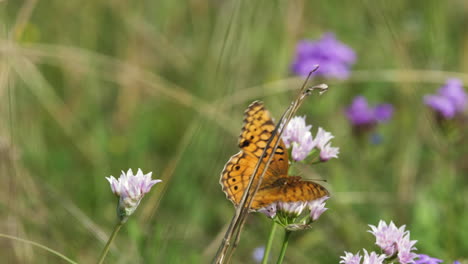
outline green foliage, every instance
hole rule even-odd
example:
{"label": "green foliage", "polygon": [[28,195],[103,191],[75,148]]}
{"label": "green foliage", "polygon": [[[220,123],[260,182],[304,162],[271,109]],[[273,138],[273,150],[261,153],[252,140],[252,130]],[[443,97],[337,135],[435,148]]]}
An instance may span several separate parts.
{"label": "green foliage", "polygon": [[[329,30],[357,51],[358,61],[349,81],[323,80],[332,88],[322,97],[310,97],[299,111],[317,129],[320,125],[335,135],[334,144],[340,147],[340,157],[323,164],[303,168],[302,177],[326,179],[332,194],[327,211],[310,231],[292,234],[284,263],[337,263],[344,250],[354,252],[373,247],[372,237],[366,230],[381,219],[407,225],[419,251],[449,262],[468,258],[468,226],[467,143],[462,129],[449,138],[422,103],[422,96],[433,91],[449,77],[460,77],[468,85],[467,64],[468,44],[466,3],[462,1],[337,1],[210,1],[206,0],[186,1],[0,1],[0,113],[3,121],[0,127],[1,192],[0,215],[1,232],[39,242],[81,263],[95,262],[114,224],[116,201],[104,176],[119,175],[120,170],[143,168],[164,181],[144,198],[139,208],[120,232],[108,256],[108,263],[206,263],[212,258],[234,210],[218,185],[219,175],[226,161],[237,151],[236,142],[245,108],[252,100],[263,100],[277,120],[294,96],[302,80],[291,76],[289,69],[296,42],[304,38],[317,38]],[[377,145],[355,138],[342,110],[358,94],[365,95],[372,103],[391,102],[397,110],[392,121],[377,128],[384,141]],[[251,214],[232,263],[251,263],[254,248],[265,244],[271,223],[261,215]],[[9,239],[0,252],[9,263],[60,263],[61,259]],[[278,235],[271,260],[279,253],[281,234]]]}

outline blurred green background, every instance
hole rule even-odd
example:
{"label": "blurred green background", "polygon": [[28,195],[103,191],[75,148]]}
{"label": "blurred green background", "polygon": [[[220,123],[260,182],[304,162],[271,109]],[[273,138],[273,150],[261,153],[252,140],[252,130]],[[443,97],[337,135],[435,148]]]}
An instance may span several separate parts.
{"label": "blurred green background", "polygon": [[[302,81],[289,72],[296,43],[303,38],[317,39],[325,32],[334,32],[337,38],[357,51],[358,60],[348,81],[324,80],[331,88],[323,97],[310,97],[299,111],[313,126],[313,134],[319,125],[336,135],[332,145],[340,147],[340,157],[319,165],[301,167],[302,177],[326,180],[333,197],[326,205],[330,208],[310,230],[293,234],[284,263],[337,263],[344,251],[377,250],[367,224],[377,224],[380,219],[408,227],[419,251],[449,262],[468,259],[468,147],[463,128],[440,129],[432,114],[422,102],[422,95],[432,93],[450,77],[459,77],[468,85],[468,2],[463,0],[369,1],[298,1],[275,0],[235,1],[226,0],[150,1],[77,1],[1,0],[0,5],[0,159],[0,232],[35,241],[52,248],[81,263],[96,261],[114,225],[116,201],[104,176],[118,176],[121,170],[141,168],[164,180],[143,199],[139,208],[120,232],[106,263],[209,263],[235,210],[220,189],[219,175],[226,161],[236,152],[243,111],[254,100],[263,100],[277,120],[293,98]],[[383,139],[379,145],[356,139],[342,111],[355,95],[364,94],[372,104],[388,102],[395,106],[394,119],[376,129]],[[252,254],[254,248],[265,245],[271,222],[260,214],[251,214],[232,263],[253,263]],[[0,237],[2,263],[64,263],[61,259],[35,247]],[[279,231],[271,260],[276,259],[282,235]]]}

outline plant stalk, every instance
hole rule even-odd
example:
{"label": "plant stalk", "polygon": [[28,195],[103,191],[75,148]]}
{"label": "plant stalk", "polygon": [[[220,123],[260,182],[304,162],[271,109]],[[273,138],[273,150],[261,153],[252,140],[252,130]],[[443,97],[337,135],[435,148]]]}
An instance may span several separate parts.
{"label": "plant stalk", "polygon": [[115,226],[113,231],[102,252],[98,262],[96,263],[101,264],[102,264],[110,248],[111,243],[112,243],[116,236],[118,232],[121,228],[123,225],[123,223],[119,221]]}
{"label": "plant stalk", "polygon": [[267,243],[265,249],[262,262],[260,263],[263,264],[267,264],[271,249],[274,238],[275,233],[277,228],[277,226],[276,222],[273,221],[272,227],[270,232],[269,235]]}
{"label": "plant stalk", "polygon": [[284,236],[283,243],[280,254],[278,258],[277,264],[282,264],[286,251],[288,244],[289,238],[292,232],[293,231],[285,230],[285,234]]}

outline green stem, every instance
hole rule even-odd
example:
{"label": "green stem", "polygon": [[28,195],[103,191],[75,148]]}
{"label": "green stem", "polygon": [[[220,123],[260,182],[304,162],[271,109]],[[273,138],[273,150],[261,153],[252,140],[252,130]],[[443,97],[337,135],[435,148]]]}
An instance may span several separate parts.
{"label": "green stem", "polygon": [[276,222],[273,221],[272,227],[270,232],[269,235],[267,243],[265,249],[262,262],[261,264],[267,264],[271,249],[272,243],[274,239],[275,231],[276,233],[277,226]]}
{"label": "green stem", "polygon": [[288,244],[289,238],[292,232],[293,231],[285,230],[285,236],[284,234],[283,244],[281,250],[280,255],[278,259],[277,264],[282,264],[286,251]]}
{"label": "green stem", "polygon": [[119,231],[123,224],[122,222],[118,222],[114,228],[114,229],[102,252],[98,262],[98,264],[102,264],[109,250],[111,244],[114,239]]}
{"label": "green stem", "polygon": [[24,239],[17,237],[5,234],[0,234],[0,237],[6,238],[14,240],[35,246],[45,250],[63,259],[68,262],[73,264],[77,264],[78,263],[70,259],[64,255],[46,246],[45,246],[33,241]]}

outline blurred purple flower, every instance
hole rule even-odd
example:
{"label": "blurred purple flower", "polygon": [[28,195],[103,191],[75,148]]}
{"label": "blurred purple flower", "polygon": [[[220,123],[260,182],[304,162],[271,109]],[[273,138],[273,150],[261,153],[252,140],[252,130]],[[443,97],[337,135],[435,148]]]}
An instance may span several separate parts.
{"label": "blurred purple flower", "polygon": [[441,114],[444,118],[449,119],[453,118],[456,114],[456,110],[454,106],[451,101],[447,98],[439,95],[426,95],[424,98],[424,103],[429,106],[433,109]]}
{"label": "blurred purple flower", "polygon": [[264,246],[260,246],[260,247],[255,248],[252,254],[252,256],[254,260],[256,263],[260,263],[263,259],[264,253],[265,252],[265,248]]}
{"label": "blurred purple flower", "polygon": [[377,105],[374,109],[375,118],[377,121],[384,122],[388,121],[392,117],[393,113],[393,106],[390,104],[379,104],[381,105]]}
{"label": "blurred purple flower", "polygon": [[427,255],[423,254],[419,254],[418,257],[419,258],[414,261],[414,264],[435,264],[442,263],[443,261],[443,260],[435,258],[433,258]]}
{"label": "blurred purple flower", "polygon": [[445,85],[441,87],[436,95],[431,94],[427,95],[423,98],[425,104],[429,106],[437,112],[441,114],[444,118],[448,119],[452,119],[456,115],[464,112],[468,103],[468,96],[463,87],[461,80],[457,79],[448,79]]}
{"label": "blurred purple flower", "polygon": [[361,96],[356,96],[353,100],[350,106],[346,110],[345,112],[348,119],[353,125],[357,126],[370,125],[374,124],[378,122],[385,122],[392,118],[393,112],[393,106],[390,104],[381,104],[374,107],[370,107],[365,97]]}
{"label": "blurred purple flower", "polygon": [[369,106],[367,101],[365,97],[361,96],[358,96],[353,99],[353,101],[350,106],[346,109],[346,115],[353,125],[364,125],[374,123],[375,119],[374,117],[374,113],[373,109]]}
{"label": "blurred purple flower", "polygon": [[457,112],[463,112],[465,109],[468,102],[468,96],[466,92],[464,91],[462,81],[459,79],[453,78],[447,80],[445,85],[440,88],[439,90],[439,94],[449,99],[452,103]]}
{"label": "blurred purple flower", "polygon": [[320,67],[316,72],[317,75],[331,78],[344,79],[348,78],[350,71],[350,66],[355,63],[356,59],[355,52],[348,46],[338,41],[333,33],[325,33],[320,40],[315,41],[303,40],[298,43],[296,49],[296,55],[293,63],[292,64],[292,70],[295,74],[306,77],[312,69],[313,70],[318,64]]}

